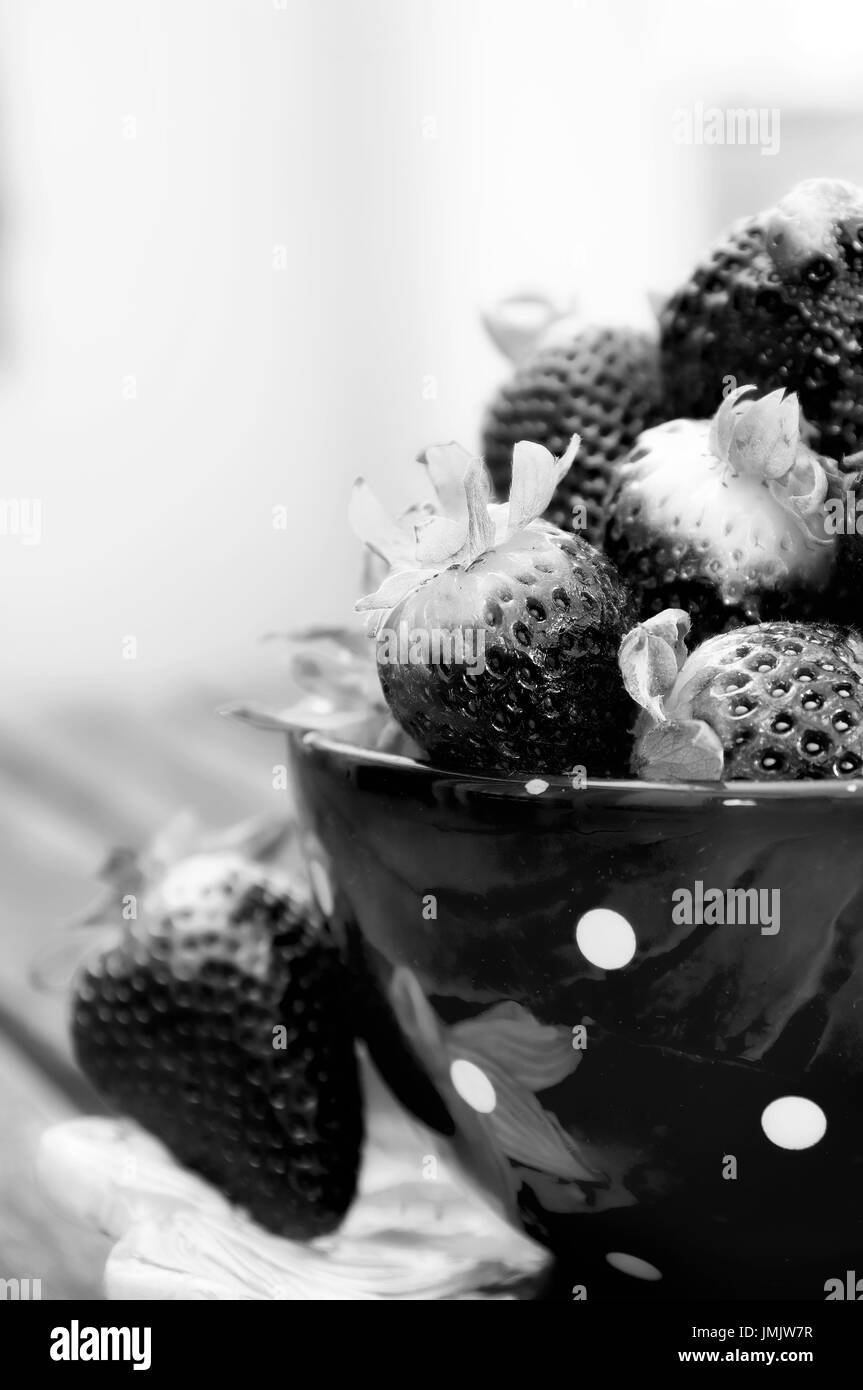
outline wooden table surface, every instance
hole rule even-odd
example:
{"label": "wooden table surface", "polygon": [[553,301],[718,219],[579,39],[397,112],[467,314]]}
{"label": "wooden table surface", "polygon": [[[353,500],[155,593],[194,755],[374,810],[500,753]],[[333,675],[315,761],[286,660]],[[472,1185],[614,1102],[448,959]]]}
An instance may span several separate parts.
{"label": "wooden table surface", "polygon": [[216,715],[223,694],[202,689],[141,716],[107,702],[65,707],[37,720],[0,721],[0,1083],[0,1278],[41,1279],[43,1299],[101,1298],[101,1274],[108,1248],[105,1238],[77,1226],[48,1207],[34,1178],[34,1152],[45,1126],[99,1106],[72,1064],[66,1037],[65,993],[36,989],[30,979],[34,960],[62,934],[62,922],[94,897],[94,875],[112,844],[142,845],[179,810],[193,810],[208,828],[219,828],[258,812],[286,813],[287,794],[272,790],[272,768],[284,758],[277,738],[253,732]]}

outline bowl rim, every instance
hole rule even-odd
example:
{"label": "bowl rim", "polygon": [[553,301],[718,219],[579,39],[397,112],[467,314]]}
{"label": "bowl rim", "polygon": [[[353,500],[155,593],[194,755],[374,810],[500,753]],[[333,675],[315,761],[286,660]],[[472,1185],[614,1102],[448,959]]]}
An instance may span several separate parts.
{"label": "bowl rim", "polygon": [[605,779],[587,778],[575,785],[570,775],[545,773],[541,774],[494,775],[437,766],[404,755],[366,747],[317,730],[288,731],[288,740],[298,746],[323,752],[345,763],[357,764],[437,781],[443,779],[470,785],[472,789],[520,796],[535,804],[550,793],[581,796],[586,792],[613,796],[637,794],[646,801],[653,795],[665,800],[670,795],[702,803],[706,799],[736,806],[756,805],[760,802],[791,801],[848,802],[850,798],[863,806],[863,778],[847,780],[807,779],[770,782],[741,781],[699,782],[663,782],[634,779]]}

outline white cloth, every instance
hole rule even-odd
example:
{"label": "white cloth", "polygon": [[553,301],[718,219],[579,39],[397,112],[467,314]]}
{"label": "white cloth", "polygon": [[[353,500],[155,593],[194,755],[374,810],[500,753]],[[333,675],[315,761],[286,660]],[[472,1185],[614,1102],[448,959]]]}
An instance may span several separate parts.
{"label": "white cloth", "polygon": [[128,1121],[89,1117],[62,1123],[44,1133],[37,1158],[45,1194],[65,1213],[108,1234],[116,1242],[106,1264],[105,1285],[108,1299],[183,1300],[364,1300],[509,1299],[529,1297],[547,1261],[547,1254],[491,1211],[460,1178],[430,1132],[399,1111],[367,1062],[363,1070],[369,1120],[358,1197],[336,1234],[304,1244],[270,1235],[231,1204],[209,1184],[180,1166],[161,1143]]}

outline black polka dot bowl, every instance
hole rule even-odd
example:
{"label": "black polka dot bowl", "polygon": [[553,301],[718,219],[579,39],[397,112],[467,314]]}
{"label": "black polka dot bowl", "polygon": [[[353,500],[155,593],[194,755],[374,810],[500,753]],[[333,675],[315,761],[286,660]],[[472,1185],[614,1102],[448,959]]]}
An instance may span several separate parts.
{"label": "black polka dot bowl", "polygon": [[616,1300],[720,1298],[824,1300],[829,1283],[863,1267],[863,782],[678,785],[559,778],[521,780],[467,777],[310,735],[293,737],[290,750],[316,894],[349,941],[356,969],[379,1001],[369,1046],[401,1100],[451,1141],[453,1156],[493,1203],[557,1255],[553,1297]]}

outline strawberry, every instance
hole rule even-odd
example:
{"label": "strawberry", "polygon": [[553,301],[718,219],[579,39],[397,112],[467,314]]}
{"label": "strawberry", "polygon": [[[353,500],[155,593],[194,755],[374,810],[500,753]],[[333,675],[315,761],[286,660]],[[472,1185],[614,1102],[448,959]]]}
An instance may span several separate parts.
{"label": "strawberry", "polygon": [[79,974],[74,996],[72,1023],[73,1047],[82,1070],[109,1105],[136,1120],[162,1140],[182,1163],[202,1174],[270,1231],[305,1240],[331,1231],[345,1214],[355,1190],[362,1130],[359,1080],[346,1007],[346,975],[320,918],[284,875],[235,852],[222,851],[184,857],[148,883],[140,865],[123,864],[123,891],[133,890],[140,912],[125,924],[121,938]]}
{"label": "strawberry", "polygon": [[575,326],[569,320],[545,330],[531,350],[519,356],[513,377],[503,385],[488,407],[483,430],[482,450],[498,496],[505,496],[510,480],[513,446],[524,438],[546,446],[555,456],[562,454],[574,432],[583,440],[578,455],[556,488],[546,514],[548,519],[565,530],[583,530],[588,540],[598,545],[611,467],[626,454],[644,428],[665,418],[661,408],[657,343],[647,334],[620,327]]}
{"label": "strawberry", "polygon": [[816,431],[812,442],[819,451],[837,459],[863,447],[863,190],[840,180],[813,179],[799,184],[775,207],[738,223],[714,246],[683,287],[671,298],[661,315],[661,352],[669,415],[703,417],[712,414],[729,379],[753,382],[759,389],[784,388],[798,392],[804,414]]}
{"label": "strawberry", "polygon": [[562,771],[576,763],[600,776],[624,765],[628,744],[629,704],[616,667],[616,651],[630,620],[629,598],[612,565],[585,541],[539,519],[578,449],[577,436],[559,463],[544,447],[523,441],[515,448],[509,504],[491,504],[489,479],[481,463],[454,444],[430,449],[424,459],[439,499],[439,514],[417,527],[412,545],[406,543],[404,532],[388,522],[362,481],[357,484],[352,507],[355,530],[395,568],[377,591],[356,606],[369,614],[383,693],[395,719],[436,763],[481,771]]}
{"label": "strawberry", "polygon": [[687,658],[684,642],[690,622],[681,610],[670,610],[633,629],[622,642],[620,661],[626,688],[644,710],[637,727],[632,769],[650,780],[790,780],[858,777],[863,769],[863,643],[855,633],[824,624],[772,622],[737,629],[706,641]]}
{"label": "strawberry", "polygon": [[753,387],[732,390],[711,421],[677,420],[644,431],[628,460],[619,467],[617,488],[610,501],[606,548],[633,589],[643,616],[673,606],[689,611],[697,640],[742,623],[782,617],[821,617],[835,566],[836,540],[826,529],[825,503],[840,481],[833,462],[814,453],[802,438],[798,398],[777,391],[755,402],[742,399]]}

